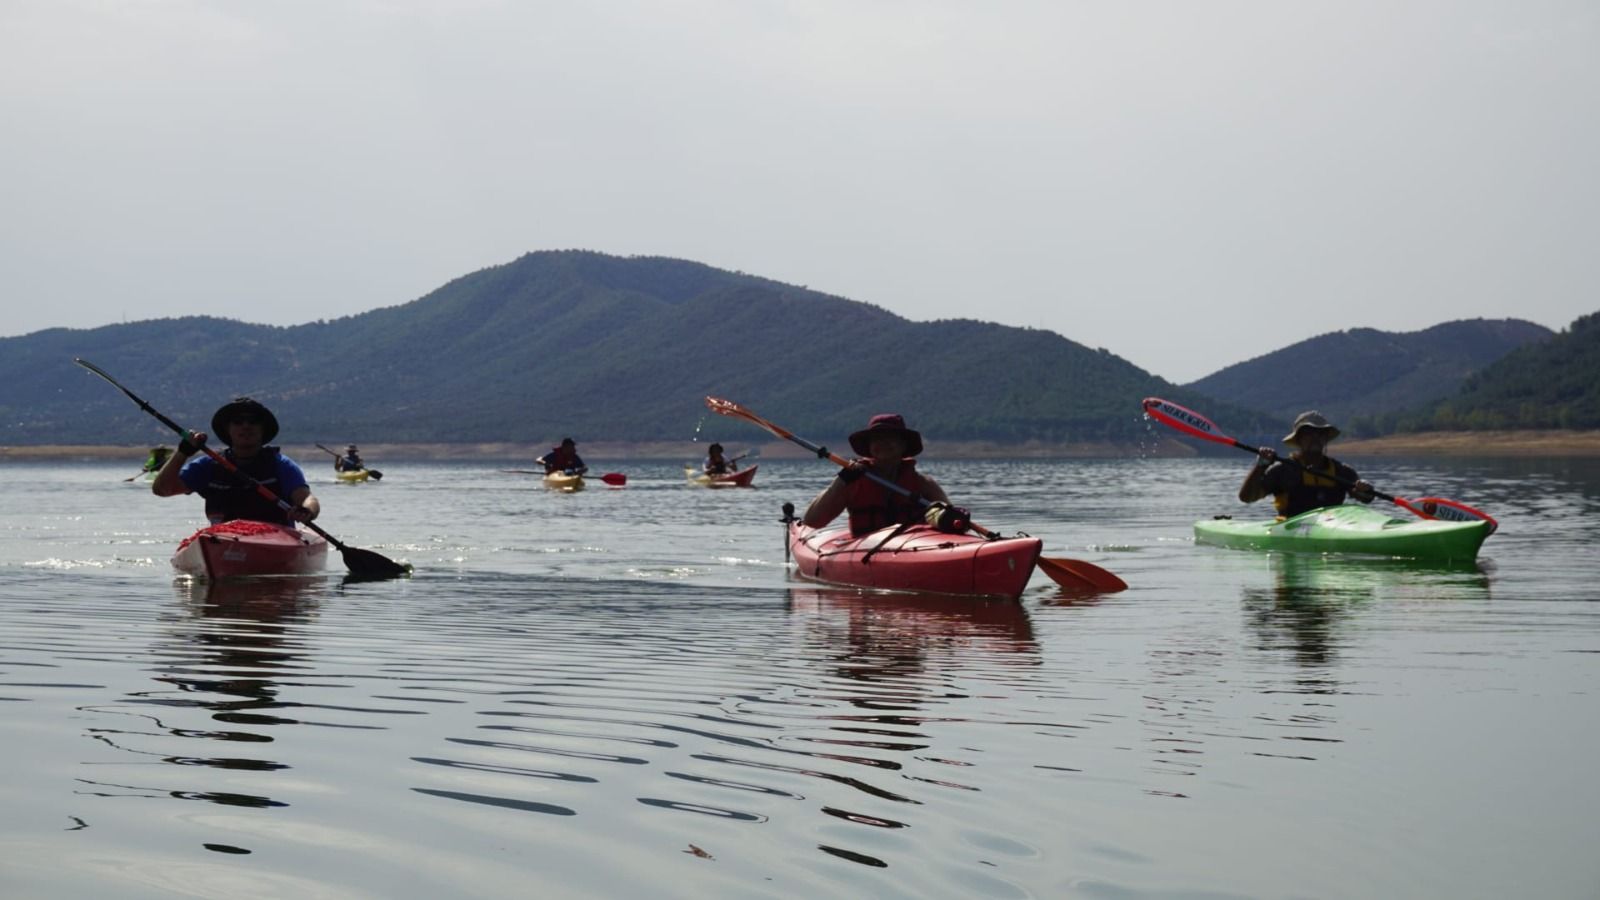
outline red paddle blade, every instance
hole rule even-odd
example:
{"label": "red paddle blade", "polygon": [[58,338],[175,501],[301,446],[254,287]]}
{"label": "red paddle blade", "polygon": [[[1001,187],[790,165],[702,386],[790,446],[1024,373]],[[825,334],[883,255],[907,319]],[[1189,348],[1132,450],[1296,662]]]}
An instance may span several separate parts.
{"label": "red paddle blade", "polygon": [[1452,521],[1484,521],[1490,524],[1490,535],[1498,530],[1498,522],[1487,514],[1470,506],[1446,498],[1432,497],[1423,497],[1415,501],[1427,514],[1434,518]]}
{"label": "red paddle blade", "polygon": [[1146,415],[1171,427],[1197,438],[1229,445],[1236,445],[1235,439],[1222,433],[1212,421],[1200,414],[1177,404],[1158,398],[1152,397],[1144,399],[1143,406]]}
{"label": "red paddle blade", "polygon": [[1075,589],[1087,589],[1102,593],[1114,593],[1128,589],[1127,583],[1113,573],[1091,563],[1079,560],[1040,556],[1037,567],[1060,586]]}
{"label": "red paddle blade", "polygon": [[626,484],[627,478],[625,474],[612,472],[614,473],[605,473],[599,477],[605,484],[616,486],[622,486]]}

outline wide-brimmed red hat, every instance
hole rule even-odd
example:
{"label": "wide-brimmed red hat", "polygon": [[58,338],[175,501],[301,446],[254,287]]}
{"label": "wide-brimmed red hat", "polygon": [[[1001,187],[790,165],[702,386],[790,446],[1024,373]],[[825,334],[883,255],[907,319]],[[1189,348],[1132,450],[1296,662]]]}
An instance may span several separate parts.
{"label": "wide-brimmed red hat", "polygon": [[870,438],[876,434],[893,433],[901,435],[907,445],[903,456],[910,457],[920,454],[924,448],[920,433],[907,427],[902,416],[898,414],[880,414],[872,417],[867,427],[850,435],[849,440],[850,445],[857,454],[864,456],[870,455]]}
{"label": "wide-brimmed red hat", "polygon": [[239,397],[218,409],[213,416],[211,421],[212,433],[230,447],[232,442],[228,427],[231,419],[238,415],[254,416],[260,420],[262,431],[262,444],[268,444],[278,434],[279,428],[278,422],[272,412],[258,401],[248,397]]}

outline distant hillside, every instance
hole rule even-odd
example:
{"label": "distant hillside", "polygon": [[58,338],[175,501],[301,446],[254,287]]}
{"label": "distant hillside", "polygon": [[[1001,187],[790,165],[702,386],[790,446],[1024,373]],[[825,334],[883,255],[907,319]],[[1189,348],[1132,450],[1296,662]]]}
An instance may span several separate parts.
{"label": "distant hillside", "polygon": [[1374,432],[1437,430],[1565,429],[1600,429],[1600,311],[1576,319],[1568,328],[1548,340],[1519,348],[1466,379],[1458,394],[1417,411],[1378,417],[1367,427]]}
{"label": "distant hillside", "polygon": [[1515,319],[1493,320],[1477,319],[1447,322],[1418,332],[1396,333],[1364,328],[1325,334],[1221,370],[1186,386],[1192,390],[1287,420],[1304,410],[1315,408],[1337,421],[1413,409],[1454,394],[1469,376],[1520,347],[1549,339],[1553,332],[1535,323]]}
{"label": "distant hillside", "polygon": [[[1151,393],[1199,405],[1244,433],[1277,425],[1184,391],[1103,350],[1090,349],[1050,332],[961,320],[915,323],[873,306],[687,261],[562,251],[537,253],[459,278],[416,301],[351,317],[284,328],[205,318],[152,321],[87,330],[52,330],[0,341],[0,444],[143,442],[162,438],[161,430],[122,395],[70,362],[79,355],[101,366],[176,420],[201,428],[217,405],[236,394],[251,394],[272,406],[285,425],[284,441],[545,442],[570,434],[581,441],[690,439],[705,416],[704,395],[726,396],[817,440],[834,444],[876,412],[897,410],[936,440],[1149,443],[1138,401]],[[711,416],[702,435],[756,434],[750,425]]]}

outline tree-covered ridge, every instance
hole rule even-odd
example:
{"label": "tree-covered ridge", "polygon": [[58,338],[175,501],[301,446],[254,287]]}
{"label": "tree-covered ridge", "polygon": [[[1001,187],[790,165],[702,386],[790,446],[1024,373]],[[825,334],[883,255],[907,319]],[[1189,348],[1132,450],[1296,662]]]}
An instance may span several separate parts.
{"label": "tree-covered ridge", "polygon": [[1378,433],[1427,430],[1573,429],[1600,429],[1600,311],[1578,318],[1568,328],[1548,340],[1522,347],[1467,378],[1458,395],[1416,411],[1392,414],[1361,423],[1363,428]]}
{"label": "tree-covered ridge", "polygon": [[456,279],[418,300],[336,320],[283,328],[198,317],[119,325],[84,331],[58,329],[0,341],[0,444],[140,442],[164,437],[159,428],[117,392],[70,363],[75,355],[96,362],[178,421],[203,428],[214,408],[237,394],[250,394],[275,408],[287,442],[354,439],[363,442],[544,442],[570,434],[583,441],[688,439],[701,425],[722,435],[749,425],[706,417],[706,394],[731,398],[820,441],[837,443],[874,413],[895,410],[938,439],[1060,443],[1148,441],[1139,401],[1152,393],[1203,406],[1239,429],[1269,431],[1275,424],[1184,391],[1103,350],[1093,350],[1051,332],[962,320],[914,323],[877,307],[683,260],[617,257],[584,251],[539,252]]}
{"label": "tree-covered ridge", "polygon": [[1520,347],[1548,339],[1553,333],[1539,324],[1513,319],[1491,320],[1477,319],[1448,322],[1415,332],[1399,333],[1360,328],[1321,335],[1225,368],[1186,386],[1198,392],[1287,419],[1313,407],[1340,421],[1408,410],[1453,395],[1470,375]]}

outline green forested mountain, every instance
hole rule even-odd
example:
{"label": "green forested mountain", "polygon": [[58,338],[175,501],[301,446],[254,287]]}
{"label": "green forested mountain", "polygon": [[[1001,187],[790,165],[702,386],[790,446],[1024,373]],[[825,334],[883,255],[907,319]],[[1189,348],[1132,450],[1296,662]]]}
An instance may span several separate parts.
{"label": "green forested mountain", "polygon": [[1448,322],[1415,332],[1399,333],[1360,328],[1321,335],[1223,369],[1186,386],[1195,391],[1288,420],[1304,410],[1315,408],[1339,422],[1365,415],[1371,423],[1378,415],[1416,408],[1456,393],[1469,376],[1520,347],[1549,339],[1553,332],[1539,324],[1513,319],[1493,320],[1478,319]]}
{"label": "green forested mountain", "polygon": [[1459,394],[1416,411],[1378,417],[1366,427],[1375,431],[1518,429],[1600,429],[1600,311],[1578,318],[1568,328],[1548,340],[1521,347],[1466,379]]}
{"label": "green forested mountain", "polygon": [[[0,341],[0,444],[144,442],[162,439],[163,431],[118,392],[71,363],[75,355],[95,362],[177,421],[203,428],[212,410],[235,394],[249,394],[271,405],[285,425],[284,441],[544,442],[570,434],[582,441],[688,439],[705,416],[704,395],[726,396],[816,439],[835,443],[877,411],[902,410],[914,425],[943,440],[1140,442],[1147,433],[1138,401],[1150,393],[1200,405],[1242,432],[1268,432],[1278,424],[1188,393],[1105,351],[1089,349],[1051,332],[961,320],[915,323],[873,306],[691,262],[660,258],[622,258],[584,251],[539,252],[456,279],[417,301],[331,321],[279,328],[201,317],[72,330],[56,329]],[[718,434],[754,427],[712,417],[705,427]]]}

